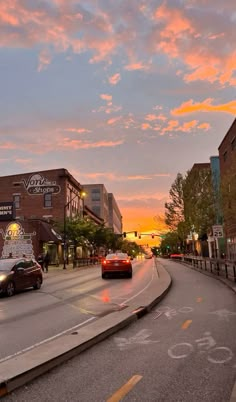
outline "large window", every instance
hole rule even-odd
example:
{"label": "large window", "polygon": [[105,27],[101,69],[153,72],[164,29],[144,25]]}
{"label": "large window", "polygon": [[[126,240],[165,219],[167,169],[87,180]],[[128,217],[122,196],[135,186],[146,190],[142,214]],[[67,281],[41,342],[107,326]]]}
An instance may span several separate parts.
{"label": "large window", "polygon": [[94,201],[100,201],[100,189],[92,189],[91,192],[91,200]]}
{"label": "large window", "polygon": [[51,193],[48,193],[44,194],[44,207],[52,207],[52,195]]}
{"label": "large window", "polygon": [[94,206],[93,205],[92,210],[99,218],[101,213],[101,208],[98,206]]}
{"label": "large window", "polygon": [[19,194],[15,195],[13,195],[13,202],[16,209],[20,209],[20,203],[21,199],[19,198],[21,198]]}

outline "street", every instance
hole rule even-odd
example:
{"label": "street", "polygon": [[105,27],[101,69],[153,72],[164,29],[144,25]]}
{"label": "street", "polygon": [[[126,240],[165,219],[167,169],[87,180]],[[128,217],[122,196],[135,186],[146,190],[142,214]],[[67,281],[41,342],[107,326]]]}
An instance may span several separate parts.
{"label": "street", "polygon": [[[235,294],[221,282],[186,267],[177,262],[160,259],[157,264],[164,265],[173,278],[172,287],[164,299],[148,314],[136,322],[64,364],[14,392],[5,398],[6,402],[14,401],[62,401],[99,402],[106,401],[113,402],[121,400],[147,402],[229,402],[236,375],[236,311]],[[145,269],[152,270],[151,264]]]}
{"label": "street", "polygon": [[119,278],[105,280],[101,279],[101,270],[99,265],[82,270],[65,271],[61,270],[55,274],[51,272],[44,274],[44,282],[42,288],[37,291],[30,289],[20,293],[11,298],[0,297],[0,325],[1,337],[0,362],[13,355],[18,354],[48,340],[55,339],[61,335],[87,324],[115,311],[138,295],[152,282],[153,276],[156,272],[153,260],[138,260],[133,262],[134,274],[133,279]]}

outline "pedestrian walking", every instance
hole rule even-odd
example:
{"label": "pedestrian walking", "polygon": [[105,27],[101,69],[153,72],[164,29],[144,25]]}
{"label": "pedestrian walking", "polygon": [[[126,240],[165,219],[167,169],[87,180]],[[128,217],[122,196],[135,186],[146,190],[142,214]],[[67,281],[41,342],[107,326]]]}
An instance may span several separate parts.
{"label": "pedestrian walking", "polygon": [[48,251],[47,251],[44,258],[44,266],[47,273],[48,271],[48,266],[50,262],[50,257]]}
{"label": "pedestrian walking", "polygon": [[43,273],[44,271],[44,255],[43,254],[39,254],[37,260],[37,261],[40,265],[42,269]]}

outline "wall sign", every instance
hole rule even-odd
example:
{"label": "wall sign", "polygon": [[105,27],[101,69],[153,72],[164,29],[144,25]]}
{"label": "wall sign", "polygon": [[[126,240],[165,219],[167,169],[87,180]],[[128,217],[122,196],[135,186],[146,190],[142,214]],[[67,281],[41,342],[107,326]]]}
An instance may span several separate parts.
{"label": "wall sign", "polygon": [[6,228],[5,232],[1,228],[0,232],[4,240],[4,244],[2,252],[2,258],[7,258],[11,252],[13,257],[22,257],[24,254],[28,257],[34,258],[34,252],[32,242],[32,236],[36,235],[36,232],[30,233],[25,233],[24,229],[19,222],[11,222]]}
{"label": "wall sign", "polygon": [[0,202],[0,221],[4,221],[11,220],[15,218],[15,214],[14,203],[12,202]]}
{"label": "wall sign", "polygon": [[32,195],[41,195],[47,193],[51,193],[56,194],[60,192],[62,188],[58,185],[57,185],[55,181],[51,181],[47,179],[39,173],[35,174],[33,174],[28,180],[22,179],[23,183],[28,193]]}

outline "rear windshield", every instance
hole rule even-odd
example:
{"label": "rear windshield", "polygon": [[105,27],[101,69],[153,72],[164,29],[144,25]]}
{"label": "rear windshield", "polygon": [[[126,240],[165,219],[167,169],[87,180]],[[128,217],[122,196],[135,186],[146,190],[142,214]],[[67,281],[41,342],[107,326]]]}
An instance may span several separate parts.
{"label": "rear windshield", "polygon": [[106,257],[106,259],[112,260],[113,259],[123,259],[121,260],[126,259],[128,258],[128,255],[124,253],[118,253],[116,254],[108,254]]}

